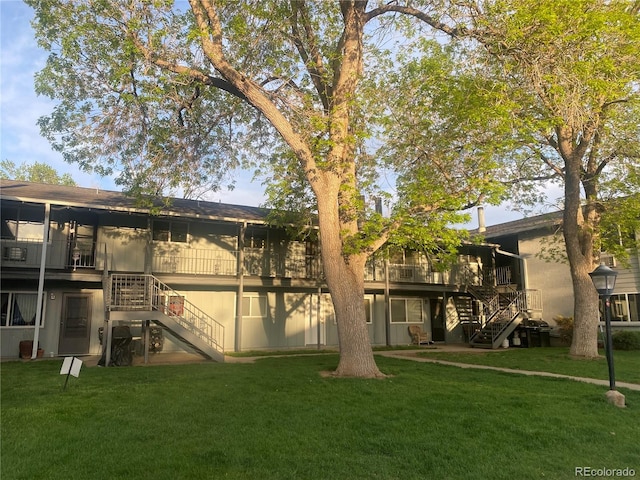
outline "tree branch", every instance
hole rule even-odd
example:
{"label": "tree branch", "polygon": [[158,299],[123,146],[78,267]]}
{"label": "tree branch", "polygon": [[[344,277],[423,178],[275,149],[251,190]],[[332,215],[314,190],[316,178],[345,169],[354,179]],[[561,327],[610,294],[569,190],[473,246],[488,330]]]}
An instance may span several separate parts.
{"label": "tree branch", "polygon": [[557,165],[543,153],[539,151],[539,155],[541,159],[551,170],[555,172],[555,175],[551,176],[553,177],[560,176],[558,177],[564,178],[565,172],[564,174],[564,170]]}
{"label": "tree branch", "polygon": [[263,88],[254,81],[236,70],[228,61],[224,55],[223,44],[222,26],[213,0],[189,0],[197,25],[201,32],[200,39],[203,50],[208,59],[216,70],[223,76],[226,81],[239,91],[244,97],[244,101],[255,108],[264,115],[294,152],[312,188],[316,185],[319,179],[317,165],[309,146],[299,133],[295,131],[291,123],[271,100]]}
{"label": "tree branch", "polygon": [[451,27],[439,21],[430,15],[416,8],[404,5],[390,4],[382,5],[366,13],[366,22],[367,22],[376,17],[388,13],[399,13],[412,16],[426,23],[437,30],[441,31],[454,38],[456,38],[464,34],[468,33],[466,27]]}
{"label": "tree branch", "polygon": [[[308,70],[317,92],[323,105],[326,114],[328,113],[330,104],[331,88],[326,81],[327,75],[317,43],[317,38],[309,22],[306,7],[304,0],[291,0],[291,6],[293,14],[291,23],[292,35],[294,43],[302,59]],[[310,53],[305,47],[301,33],[298,27],[298,19],[300,19],[305,33],[305,36],[310,48]]]}
{"label": "tree branch", "polygon": [[148,62],[162,69],[170,71],[177,74],[187,76],[205,85],[214,87],[225,91],[245,101],[247,100],[246,96],[238,89],[234,85],[222,78],[212,76],[198,69],[177,64],[177,63],[170,62],[151,51],[139,38],[134,32],[129,33],[137,48]]}

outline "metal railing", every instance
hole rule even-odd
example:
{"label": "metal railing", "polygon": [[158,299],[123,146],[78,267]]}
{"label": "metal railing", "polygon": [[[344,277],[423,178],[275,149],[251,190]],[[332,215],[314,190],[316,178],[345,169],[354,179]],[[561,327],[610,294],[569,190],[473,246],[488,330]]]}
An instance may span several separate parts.
{"label": "metal railing", "polygon": [[[154,248],[151,257],[151,271],[155,274],[173,274],[234,276],[238,274],[239,251],[235,250],[175,247],[167,249]],[[266,249],[245,248],[243,252],[243,274],[248,276],[275,277],[302,279],[323,279],[322,258],[318,255],[273,252]],[[434,271],[428,263],[406,264],[390,263],[389,267],[389,281],[396,283],[422,283],[444,285],[481,285],[485,282],[478,272],[474,272],[466,265],[454,265],[446,271]],[[92,243],[80,242],[74,246],[69,240],[58,240],[47,243],[46,267],[51,269],[78,270],[103,269],[106,261],[108,268],[112,263],[105,257],[104,243]],[[43,244],[41,240],[1,239],[0,244],[0,259],[4,267],[36,268],[40,266]],[[385,263],[379,258],[373,257],[367,263],[365,269],[365,281],[383,281],[385,277]],[[496,283],[501,286],[511,282],[511,271],[509,267],[500,267],[495,272]]]}
{"label": "metal railing", "polygon": [[[238,251],[232,250],[195,249],[185,248],[166,252],[154,251],[152,262],[152,272],[160,273],[234,276],[238,274]],[[248,248],[243,251],[244,275],[253,276],[272,277],[307,278],[321,278],[322,272],[320,257],[315,255],[295,254],[290,253],[282,254],[262,249],[254,249]]]}
{"label": "metal railing", "polygon": [[[46,259],[46,267],[56,269],[93,269],[97,268],[96,252],[101,246],[95,242],[88,243],[84,242],[73,244],[66,239],[47,242]],[[0,258],[3,266],[30,268],[36,268],[40,266],[44,244],[41,240],[21,239],[0,239]]]}
{"label": "metal railing", "polygon": [[480,299],[483,306],[483,320],[480,325],[480,329],[470,338],[470,343],[480,336],[489,337],[492,344],[496,341],[515,319],[522,314],[526,313],[542,311],[542,300],[540,291],[528,289],[521,291],[514,291],[506,293],[497,293]]}
{"label": "metal railing", "polygon": [[231,251],[219,249],[201,249],[181,248],[174,251],[154,251],[152,257],[152,271],[156,273],[192,274],[199,275],[218,275],[235,276],[237,273],[237,251]]}
{"label": "metal railing", "polygon": [[504,267],[497,267],[495,271],[496,283],[498,285],[508,285],[512,284],[512,277],[511,268],[508,266]]}
{"label": "metal railing", "polygon": [[[388,263],[389,273],[389,281],[396,283],[424,283],[444,285],[450,285],[456,276],[455,269],[440,271],[435,271],[427,264],[406,264]],[[385,266],[384,262],[377,258],[372,258],[365,264],[365,281],[385,281]]]}
{"label": "metal railing", "polygon": [[151,275],[137,275],[113,274],[111,284],[111,300],[109,306],[110,310],[127,311],[157,311],[169,317],[193,335],[220,353],[224,353],[224,326],[198,307],[187,301],[177,292]]}

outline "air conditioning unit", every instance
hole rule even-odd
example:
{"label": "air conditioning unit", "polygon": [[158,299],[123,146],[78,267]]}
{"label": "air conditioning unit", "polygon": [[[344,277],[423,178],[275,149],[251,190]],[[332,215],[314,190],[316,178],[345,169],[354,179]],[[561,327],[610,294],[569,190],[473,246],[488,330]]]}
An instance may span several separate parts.
{"label": "air conditioning unit", "polygon": [[617,266],[617,262],[615,256],[611,254],[607,254],[603,253],[600,256],[600,263],[612,268],[616,267]]}
{"label": "air conditioning unit", "polygon": [[20,247],[5,247],[3,250],[3,260],[12,261],[26,261],[27,255],[27,249]]}

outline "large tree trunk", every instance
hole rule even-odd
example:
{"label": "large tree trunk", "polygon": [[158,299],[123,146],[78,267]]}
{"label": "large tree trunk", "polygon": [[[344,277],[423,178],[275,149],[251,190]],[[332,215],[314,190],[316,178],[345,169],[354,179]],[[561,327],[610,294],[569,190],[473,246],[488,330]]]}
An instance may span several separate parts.
{"label": "large tree trunk", "polygon": [[364,268],[367,254],[344,254],[342,242],[338,207],[337,202],[329,200],[331,195],[318,194],[318,208],[321,237],[320,242],[325,277],[333,302],[337,323],[340,354],[340,360],[335,375],[345,377],[375,378],[384,376],[379,370],[375,361],[368,332],[364,307]]}
{"label": "large tree trunk", "polygon": [[576,269],[572,268],[572,278],[574,294],[574,330],[572,342],[570,350],[571,355],[590,358],[598,357],[597,340],[598,336],[599,308],[598,296],[591,279],[588,274],[590,270],[580,267]]}
{"label": "large tree trunk", "polygon": [[[203,49],[218,72],[239,92],[239,96],[263,114],[280,134],[295,154],[317,199],[321,249],[325,276],[334,306],[338,328],[340,352],[340,361],[336,374],[341,376],[374,377],[382,376],[375,362],[368,333],[364,308],[364,275],[365,253],[345,254],[342,241],[343,229],[351,234],[358,233],[356,218],[345,212],[349,207],[349,197],[356,189],[355,141],[350,125],[352,104],[363,67],[363,37],[367,1],[344,1],[340,3],[344,24],[344,32],[337,47],[332,69],[331,82],[325,84],[326,78],[315,71],[317,64],[310,72],[323,103],[332,147],[323,162],[322,169],[316,162],[317,156],[300,130],[301,126],[287,119],[260,84],[234,68],[224,55],[222,26],[214,2],[200,2],[192,0],[191,5],[202,31],[211,31],[211,36],[202,39]],[[298,48],[305,50],[305,41],[315,42],[311,37],[298,38]],[[314,117],[319,113],[312,111],[308,113]],[[322,70],[327,67],[319,63]]]}
{"label": "large tree trunk", "polygon": [[581,163],[575,154],[565,161],[566,170],[565,179],[565,205],[563,219],[563,231],[572,280],[574,299],[574,331],[570,351],[572,355],[591,358],[598,356],[597,341],[597,332],[599,320],[598,297],[597,292],[589,275],[593,267],[594,243],[594,224],[597,220],[597,213],[593,205],[588,205],[584,210],[581,204],[580,188],[581,184]]}
{"label": "large tree trunk", "polygon": [[[365,317],[364,302],[364,265],[359,260],[348,263],[339,255],[329,254],[330,258],[324,261],[325,271],[333,303],[337,321],[340,355],[339,364],[334,374],[338,376],[361,377],[367,378],[383,376],[377,366],[374,358]],[[324,259],[327,252],[323,249],[323,257]]]}

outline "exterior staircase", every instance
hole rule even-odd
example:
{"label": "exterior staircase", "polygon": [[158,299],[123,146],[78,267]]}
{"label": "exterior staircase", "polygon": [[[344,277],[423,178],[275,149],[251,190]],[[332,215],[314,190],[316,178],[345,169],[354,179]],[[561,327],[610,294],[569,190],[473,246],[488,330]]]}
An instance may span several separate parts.
{"label": "exterior staircase", "polygon": [[[467,287],[467,295],[456,297],[455,304],[460,322],[467,327],[469,343],[472,347],[494,349],[500,348],[504,341],[512,334],[532,308],[532,302],[536,297],[536,291],[515,291],[499,292],[496,287],[484,285],[483,286],[471,285]],[[478,313],[474,315],[473,308],[474,299],[479,305]]]}
{"label": "exterior staircase", "polygon": [[200,309],[186,300],[178,293],[152,275],[113,274],[109,283],[110,289],[108,308],[110,312],[110,319],[127,321],[138,320],[149,320],[164,327],[182,341],[187,344],[206,357],[220,362],[224,361],[224,326]]}

